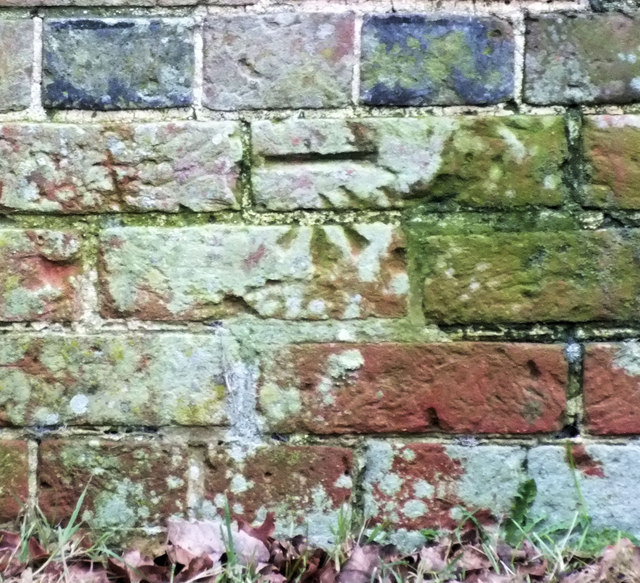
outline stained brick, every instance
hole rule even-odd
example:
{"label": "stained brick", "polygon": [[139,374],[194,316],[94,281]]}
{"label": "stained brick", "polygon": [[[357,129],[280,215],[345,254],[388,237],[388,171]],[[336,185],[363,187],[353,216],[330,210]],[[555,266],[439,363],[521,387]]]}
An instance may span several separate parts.
{"label": "stained brick", "polygon": [[219,512],[223,512],[227,500],[232,511],[247,520],[264,519],[266,512],[274,512],[276,516],[276,532],[283,534],[294,532],[306,532],[313,541],[327,543],[331,535],[331,525],[335,523],[338,512],[345,511],[350,502],[352,493],[353,459],[352,451],[346,448],[326,446],[299,446],[281,445],[262,447],[242,460],[236,461],[219,447],[210,449],[207,458],[205,481],[205,495]]}
{"label": "stained brick", "polygon": [[81,516],[91,528],[97,531],[117,529],[121,533],[136,527],[161,525],[170,515],[180,515],[185,511],[188,456],[184,447],[130,440],[116,442],[84,439],[66,439],[62,440],[45,440],[39,448],[39,506],[50,520],[64,522],[70,518],[86,486],[87,493]]}
{"label": "stained brick", "polygon": [[497,18],[454,17],[434,18],[416,14],[376,15],[365,17],[362,33],[361,102],[376,105],[422,105],[489,104],[512,99],[514,86],[514,39],[510,24]]}
{"label": "stained brick", "polygon": [[195,55],[192,32],[193,21],[186,18],[127,19],[123,18],[77,18],[46,20],[44,25],[43,86],[44,107],[112,110],[117,109],[183,107],[191,105]]}
{"label": "stained brick", "polygon": [[129,211],[177,211],[184,207],[194,211],[210,211],[239,208],[238,178],[242,149],[238,124],[231,122],[204,122],[200,123],[176,121],[168,123],[100,124],[82,125],[60,124],[7,124],[0,127],[0,208],[4,211],[28,211],[66,213]]}
{"label": "stained brick", "polygon": [[584,367],[584,394],[586,421],[589,431],[598,434],[640,434],[640,345],[634,341],[629,342],[608,344],[591,344],[586,347]]}
{"label": "stained brick", "polygon": [[320,108],[345,106],[350,103],[352,72],[354,57],[354,18],[352,14],[284,13],[280,14],[254,14],[228,17],[212,16],[206,21],[204,35],[204,105],[217,110],[292,108]]}
{"label": "stained brick", "polygon": [[29,106],[31,95],[31,83],[33,56],[33,23],[29,20],[0,20],[0,111],[21,110]]}
{"label": "stained brick", "polygon": [[110,317],[132,316],[153,320],[191,320],[226,317],[249,312],[261,317],[320,320],[329,318],[354,319],[370,316],[397,317],[405,314],[408,285],[401,232],[388,225],[373,223],[348,226],[301,227],[275,226],[256,227],[219,225],[187,228],[118,228],[105,231],[101,241],[102,313]]}
{"label": "stained brick", "polygon": [[490,445],[473,447],[428,443],[410,443],[402,444],[391,441],[370,441],[366,450],[364,479],[365,501],[365,515],[371,524],[383,523],[412,530],[427,528],[453,529],[459,525],[465,511],[473,512],[475,519],[486,524],[494,523],[507,515],[519,486],[525,478],[523,468],[525,450],[519,447]]}
{"label": "stained brick", "polygon": [[224,401],[226,392],[221,360],[222,341],[218,337],[179,333],[157,334],[131,334],[68,335],[52,334],[4,334],[0,350],[0,425],[111,425],[158,426],[172,424],[200,426],[225,423]]}
{"label": "stained brick", "polygon": [[527,21],[525,57],[525,78],[524,85],[525,99],[533,104],[600,103],[625,103],[637,101],[640,96],[640,51],[638,47],[638,38],[640,34],[640,23],[634,16],[616,13],[602,14],[553,14],[537,16]]}
{"label": "stained brick", "polygon": [[460,117],[324,119],[292,119],[276,122],[264,120],[252,123],[253,166],[252,185],[256,203],[263,210],[396,208],[420,202],[451,203],[480,208],[515,208],[530,205],[558,206],[563,198],[562,169],[568,155],[563,122],[558,116],[486,117]]}
{"label": "stained brick", "polygon": [[14,440],[2,440],[0,444],[0,520],[12,520],[16,518],[23,508],[28,496],[28,477],[29,467],[27,446],[26,442]]}
{"label": "stained brick", "polygon": [[1,229],[0,234],[0,321],[31,321],[35,320],[58,321],[74,319],[79,310],[77,290],[78,279],[82,271],[79,240],[75,233],[39,230]]}
{"label": "stained brick", "polygon": [[272,430],[280,432],[340,433],[411,432],[438,431],[465,433],[528,433],[557,430],[562,427],[567,369],[561,347],[530,344],[464,343],[317,345],[313,344],[288,347],[266,357],[259,391],[260,406]]}
{"label": "stained brick", "polygon": [[419,260],[423,262],[426,279],[424,287],[424,309],[429,320],[446,323],[546,322],[624,321],[637,318],[640,313],[640,300],[636,292],[640,284],[640,266],[637,251],[640,236],[637,230],[600,230],[580,232],[529,232],[427,237],[412,244]]}

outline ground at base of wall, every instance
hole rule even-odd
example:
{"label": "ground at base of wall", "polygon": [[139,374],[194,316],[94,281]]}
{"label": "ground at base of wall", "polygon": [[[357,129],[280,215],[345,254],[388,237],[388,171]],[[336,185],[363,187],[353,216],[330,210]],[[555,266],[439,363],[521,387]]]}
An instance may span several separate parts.
{"label": "ground at base of wall", "polygon": [[455,530],[422,532],[429,541],[407,553],[388,541],[394,536],[380,527],[354,530],[348,516],[337,525],[333,546],[326,549],[309,545],[303,535],[274,539],[275,517],[270,513],[262,525],[252,526],[242,519],[232,520],[228,511],[225,519],[201,520],[170,519],[161,535],[138,539],[126,551],[113,552],[106,537],[95,539],[77,518],[79,511],[67,525],[52,526],[42,517],[25,517],[16,530],[0,530],[0,581],[15,583],[166,583],[294,583],[397,583],[401,582],[478,583],[632,583],[640,580],[640,546],[619,530],[594,531],[590,528],[588,516],[578,515],[569,527],[541,531],[527,522],[526,515],[514,506],[514,518],[509,518],[502,528],[486,531],[470,513]]}

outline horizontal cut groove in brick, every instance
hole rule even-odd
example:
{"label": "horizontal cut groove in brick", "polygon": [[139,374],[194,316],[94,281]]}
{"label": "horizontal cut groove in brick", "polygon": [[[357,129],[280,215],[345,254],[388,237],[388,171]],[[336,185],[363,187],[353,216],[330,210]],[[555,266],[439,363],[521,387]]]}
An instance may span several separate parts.
{"label": "horizontal cut groove in brick", "polygon": [[514,90],[514,37],[510,24],[497,18],[487,18],[451,16],[440,18],[418,14],[402,15],[371,15],[365,18],[362,31],[361,88],[361,102],[373,105],[430,105],[492,104],[512,99]]}
{"label": "horizontal cut groove in brick", "polygon": [[193,21],[188,18],[103,18],[45,19],[43,35],[43,101],[46,108],[96,109],[101,110],[178,107],[191,106],[195,56],[193,38]]}
{"label": "horizontal cut groove in brick", "polygon": [[253,154],[252,187],[256,204],[261,210],[398,208],[418,202],[454,201],[464,206],[486,208],[517,208],[528,205],[559,206],[564,194],[561,169],[568,157],[563,120],[557,116],[461,117],[324,119],[320,120],[290,119],[283,121],[257,121],[252,123],[252,142]]}
{"label": "horizontal cut groove in brick", "polygon": [[308,432],[317,434],[410,432],[493,433],[513,434],[557,431],[563,426],[567,365],[560,344],[463,343],[401,344],[394,343],[343,345],[338,344],[290,346],[266,357],[259,385],[259,405],[271,430],[281,432]]}
{"label": "horizontal cut groove in brick", "polygon": [[513,446],[484,445],[473,447],[451,444],[405,443],[372,440],[368,443],[365,458],[364,485],[364,506],[365,516],[371,524],[387,523],[409,529],[436,528],[453,529],[459,526],[464,511],[474,512],[474,519],[484,524],[494,524],[508,514],[519,486],[525,479],[523,464],[526,454],[524,448]]}
{"label": "horizontal cut groove in brick", "polygon": [[100,239],[100,272],[102,313],[107,317],[136,317],[148,320],[189,320],[222,318],[244,313],[270,318],[320,320],[331,318],[354,319],[368,317],[399,317],[405,315],[408,286],[402,233],[394,227],[378,223],[343,226],[305,227],[289,226],[212,226],[177,228],[119,228],[106,230]]}
{"label": "horizontal cut groove in brick", "polygon": [[193,211],[210,211],[239,208],[239,190],[238,179],[242,148],[239,124],[234,122],[200,122],[177,121],[156,123],[70,124],[27,124],[13,123],[0,126],[0,211],[71,213],[142,211],[178,211],[183,207]]}
{"label": "horizontal cut groove in brick", "polygon": [[640,22],[636,17],[617,13],[599,14],[585,14],[575,13],[541,15],[527,21],[525,57],[525,72],[524,91],[526,101],[537,104],[604,103],[629,103],[640,99],[640,52],[638,41],[640,34]]}
{"label": "horizontal cut groove in brick", "polygon": [[84,489],[88,486],[82,517],[91,529],[99,532],[115,529],[123,533],[132,528],[148,526],[160,526],[171,515],[184,513],[186,504],[186,476],[188,461],[186,447],[130,440],[116,442],[91,439],[44,440],[39,449],[39,505],[49,520],[66,522],[71,516]]}
{"label": "horizontal cut groove in brick", "polygon": [[0,321],[10,322],[31,321],[70,321],[79,313],[78,279],[82,272],[82,262],[80,256],[80,241],[76,233],[42,230],[0,229]]}
{"label": "horizontal cut groove in brick", "polygon": [[112,425],[123,426],[159,426],[168,425],[209,426],[226,422],[225,401],[226,392],[221,354],[222,346],[220,339],[211,335],[195,335],[184,333],[151,334],[56,335],[8,334],[3,336],[0,354],[0,426]]}
{"label": "horizontal cut groove in brick", "polygon": [[586,187],[584,195],[584,204],[588,207],[634,210],[640,209],[640,191],[637,186],[640,182],[640,166],[638,162],[638,153],[640,149],[640,115],[601,115],[585,117],[583,133],[585,157],[590,180]]}
{"label": "horizontal cut groove in brick", "polygon": [[209,448],[205,467],[204,488],[205,498],[213,504],[219,514],[224,515],[226,500],[235,513],[250,521],[258,519],[268,511],[276,512],[276,532],[285,535],[291,532],[291,527],[295,526],[295,532],[303,532],[318,543],[330,541],[321,539],[330,535],[329,524],[335,523],[339,512],[350,502],[353,471],[353,452],[348,448],[325,446],[301,446],[281,445],[261,447],[241,460],[236,460],[221,447]]}
{"label": "horizontal cut groove in brick", "polygon": [[429,320],[450,324],[461,323],[516,323],[541,322],[636,321],[640,316],[640,261],[637,250],[640,243],[640,230],[613,230],[588,231],[500,233],[473,235],[419,237],[416,229],[409,243],[424,271],[424,309]]}
{"label": "horizontal cut groove in brick", "polygon": [[0,79],[0,112],[26,109],[30,104],[30,97],[32,74],[34,26],[31,20],[12,20],[0,20]]}
{"label": "horizontal cut groove in brick", "polygon": [[28,498],[28,479],[29,469],[27,443],[23,441],[13,440],[1,440],[0,445],[0,521],[14,520],[20,513]]}
{"label": "horizontal cut groove in brick", "polygon": [[588,344],[585,350],[583,389],[585,406],[585,419],[588,430],[594,434],[611,435],[640,434],[640,346],[635,340],[621,343],[599,344]]}
{"label": "horizontal cut groove in brick", "polygon": [[355,20],[353,14],[291,13],[255,14],[228,17],[213,15],[205,21],[204,36],[204,106],[217,110],[343,107],[350,104],[354,54],[354,34]]}

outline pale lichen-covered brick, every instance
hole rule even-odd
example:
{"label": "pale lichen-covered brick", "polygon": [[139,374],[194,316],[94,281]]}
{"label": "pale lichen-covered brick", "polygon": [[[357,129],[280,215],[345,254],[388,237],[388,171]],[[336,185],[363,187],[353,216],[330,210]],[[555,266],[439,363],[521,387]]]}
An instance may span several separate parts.
{"label": "pale lichen-covered brick", "polygon": [[240,193],[238,180],[242,149],[239,124],[232,122],[203,122],[177,121],[173,122],[118,124],[33,124],[11,123],[0,126],[0,210],[65,213],[148,211],[179,211],[182,207],[195,211],[212,211],[238,208]]}
{"label": "pale lichen-covered brick", "polygon": [[637,493],[640,480],[640,447],[631,443],[618,445],[594,444],[575,444],[569,449],[565,446],[541,446],[532,448],[527,455],[528,475],[536,482],[537,494],[530,511],[531,520],[539,520],[540,527],[562,525],[567,527],[574,522],[577,514],[589,516],[589,528],[596,532],[603,529],[618,529],[636,536],[640,536],[640,498]]}
{"label": "pale lichen-covered brick", "polygon": [[220,225],[178,228],[113,228],[103,232],[100,245],[100,269],[102,312],[106,317],[135,317],[151,320],[193,320],[226,317],[246,313],[265,318],[321,320],[329,318],[352,319],[371,317],[399,317],[405,315],[408,287],[403,238],[399,229],[379,223],[344,226],[301,227],[293,226],[240,226]]}
{"label": "pale lichen-covered brick", "polygon": [[210,109],[225,110],[269,108],[324,108],[345,106],[350,102],[354,55],[354,18],[352,14],[284,13],[280,14],[255,14],[226,17],[215,15],[206,20],[204,32],[204,105]]}
{"label": "pale lichen-covered brick", "polygon": [[186,508],[188,454],[184,446],[130,439],[119,441],[79,438],[79,439],[44,440],[39,449],[38,500],[40,507],[49,520],[66,522],[71,516],[86,486],[87,492],[80,516],[91,529],[97,531],[114,531],[122,536],[133,527],[162,526],[171,515],[183,515]]}
{"label": "pale lichen-covered brick", "polygon": [[637,101],[640,97],[640,21],[634,16],[616,13],[603,14],[553,14],[537,16],[527,21],[524,92],[526,101],[536,104],[597,103],[625,103]]}
{"label": "pale lichen-covered brick", "polygon": [[184,107],[191,105],[194,67],[193,21],[187,18],[102,18],[45,19],[43,35],[43,101],[46,108],[71,108],[103,110],[149,108]]}
{"label": "pale lichen-covered brick", "polygon": [[96,335],[50,334],[46,335],[6,334],[0,346],[0,426],[111,425],[156,426],[171,425],[210,426],[226,422],[225,402],[226,392],[221,352],[223,348],[220,338],[212,335],[197,335],[181,333],[147,334],[105,334]]}
{"label": "pale lichen-covered brick", "polygon": [[586,423],[588,429],[591,433],[607,435],[632,434],[640,434],[640,346],[636,340],[621,343],[601,344],[588,344],[585,351],[583,387]]}
{"label": "pale lichen-covered brick", "polygon": [[13,440],[2,440],[0,444],[0,521],[14,520],[21,512],[28,496],[28,487],[29,465],[27,443],[23,441]]}
{"label": "pale lichen-covered brick", "polygon": [[357,433],[389,433],[437,431],[456,433],[529,433],[560,430],[563,424],[567,367],[560,345],[484,343],[404,344],[394,343],[341,345],[337,344],[288,346],[266,355],[259,385],[259,404],[270,429],[281,433],[298,432],[321,434]]}
{"label": "pale lichen-covered brick", "polygon": [[490,104],[511,100],[514,90],[514,40],[512,28],[506,21],[496,18],[460,17],[434,18],[417,14],[395,15],[376,15],[365,17],[362,33],[361,83],[361,102],[374,105],[421,105]]}
{"label": "pale lichen-covered brick", "polygon": [[614,321],[636,320],[640,314],[640,264],[637,251],[640,240],[640,230],[598,230],[578,232],[531,232],[417,237],[409,242],[417,261],[421,262],[425,277],[424,294],[424,309],[429,320],[445,323],[554,322]]}
{"label": "pale lichen-covered brick", "polygon": [[276,122],[265,120],[252,122],[252,143],[253,153],[252,186],[256,204],[263,210],[283,211],[299,209],[396,208],[420,202],[445,203],[452,202],[469,207],[510,208],[532,205],[558,206],[563,200],[562,167],[568,157],[563,120],[557,116],[527,116],[493,117],[466,117],[323,119],[292,119]]}
{"label": "pale lichen-covered brick", "polygon": [[640,190],[637,186],[640,182],[640,166],[638,162],[638,152],[640,148],[640,115],[599,115],[585,117],[583,133],[584,149],[589,179],[584,191],[584,205],[591,207],[636,210],[640,209]]}
{"label": "pale lichen-covered brick", "polygon": [[486,524],[494,523],[509,513],[513,499],[525,478],[523,468],[526,452],[522,447],[490,445],[469,446],[428,443],[402,443],[372,440],[368,444],[365,456],[364,483],[364,504],[365,516],[371,524],[386,523],[412,531],[428,528],[452,529],[458,526],[465,511],[474,513],[475,519]]}
{"label": "pale lichen-covered brick", "polygon": [[28,321],[32,320],[61,321],[74,319],[79,310],[78,280],[83,270],[80,255],[80,241],[75,233],[69,232],[38,230],[0,229],[0,321]]}
{"label": "pale lichen-covered brick", "polygon": [[31,86],[33,55],[34,35],[33,24],[31,20],[19,19],[0,20],[0,111],[22,110],[29,106],[31,98]]}
{"label": "pale lichen-covered brick", "polygon": [[202,508],[223,515],[227,501],[232,512],[249,521],[263,521],[267,512],[274,512],[276,520],[276,533],[285,536],[292,532],[303,532],[316,544],[326,544],[336,539],[331,530],[336,526],[339,513],[347,511],[351,500],[354,473],[353,452],[345,447],[318,446],[269,445],[258,449],[241,459],[235,459],[219,446],[210,448],[206,460],[204,484],[205,503]]}

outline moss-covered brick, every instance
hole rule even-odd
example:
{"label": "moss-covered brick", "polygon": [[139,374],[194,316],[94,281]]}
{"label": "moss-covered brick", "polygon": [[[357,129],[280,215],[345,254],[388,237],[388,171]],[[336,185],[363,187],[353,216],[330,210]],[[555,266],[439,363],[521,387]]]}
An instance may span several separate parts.
{"label": "moss-covered brick", "polygon": [[29,106],[31,97],[31,83],[33,56],[34,33],[32,21],[25,19],[0,20],[0,111],[21,110]]}
{"label": "moss-covered brick", "polygon": [[185,447],[131,439],[120,441],[69,438],[43,441],[39,448],[38,501],[43,513],[52,521],[67,521],[75,509],[83,490],[87,487],[87,495],[79,515],[93,531],[115,531],[122,535],[130,529],[145,526],[162,526],[171,515],[182,515],[186,508],[188,454]]}
{"label": "moss-covered brick", "polygon": [[11,440],[1,440],[0,445],[0,521],[5,521],[15,519],[23,508],[28,496],[28,477],[29,469],[27,445],[25,441]]}
{"label": "moss-covered brick", "polygon": [[535,232],[419,237],[411,242],[411,249],[422,266],[424,278],[424,310],[429,320],[445,323],[557,322],[614,321],[634,320],[640,316],[640,258],[638,254],[640,232],[636,230],[599,230],[579,232]]}
{"label": "moss-covered brick", "polygon": [[600,115],[585,117],[583,134],[584,138],[584,149],[589,180],[584,192],[584,204],[589,207],[640,210],[640,164],[640,115]]}
{"label": "moss-covered brick", "polygon": [[634,15],[617,13],[597,14],[576,14],[549,14],[532,17],[527,22],[526,36],[524,93],[527,101],[534,104],[597,103],[625,103],[637,101],[640,96],[640,21]]}
{"label": "moss-covered brick", "polygon": [[202,426],[226,422],[225,403],[226,393],[221,352],[225,349],[221,339],[212,335],[196,335],[183,333],[143,334],[126,334],[73,335],[47,334],[40,335],[16,334],[5,335],[0,346],[0,425],[20,426],[29,425],[114,425],[159,426],[173,424]]}
{"label": "moss-covered brick", "polygon": [[119,228],[106,230],[101,239],[101,284],[102,314],[111,317],[133,316],[151,320],[191,320],[226,317],[244,313],[279,319],[355,319],[369,316],[398,317],[405,314],[408,287],[402,234],[396,229],[386,224],[372,223],[347,226],[299,227],[295,226],[214,226],[176,228]]}
{"label": "moss-covered brick", "polygon": [[477,208],[518,208],[528,206],[559,206],[563,199],[561,168],[568,158],[563,120],[556,116],[523,116],[497,117],[481,116],[476,117],[370,118],[346,119],[290,119],[278,122],[264,120],[252,123],[253,168],[252,184],[255,201],[261,210],[397,208],[422,202],[443,206],[450,203]]}
{"label": "moss-covered brick", "polygon": [[42,320],[49,321],[73,320],[79,311],[77,283],[82,271],[82,265],[80,257],[80,241],[75,233],[42,230],[0,229],[0,320],[5,322]]}
{"label": "moss-covered brick", "polygon": [[563,425],[567,368],[561,345],[482,343],[464,343],[432,344],[310,344],[286,347],[266,356],[259,385],[259,404],[270,430],[282,433],[303,432],[319,434],[354,433],[418,433],[428,431],[459,433],[529,433],[560,430]]}
{"label": "moss-covered brick", "polygon": [[473,512],[476,520],[486,524],[494,523],[509,513],[512,501],[524,478],[523,465],[526,450],[520,447],[491,445],[469,446],[428,443],[398,443],[391,441],[370,440],[365,455],[364,484],[365,515],[370,524],[383,523],[413,531],[425,528],[454,528],[459,525],[465,511]]}
{"label": "moss-covered brick", "polygon": [[218,110],[292,108],[319,108],[347,106],[350,102],[354,57],[354,14],[291,13],[253,14],[237,16],[213,15],[206,20],[204,32],[204,106]]}
{"label": "moss-covered brick", "polygon": [[605,343],[587,344],[585,351],[583,391],[584,391],[585,421],[589,431],[595,434],[610,435],[639,434],[640,428],[640,344],[634,340],[618,343]]}
{"label": "moss-covered brick", "polygon": [[195,211],[212,211],[239,208],[239,190],[238,179],[242,150],[239,124],[232,122],[200,122],[176,121],[167,123],[99,124],[29,124],[13,123],[0,125],[0,210],[57,213],[75,213],[127,211],[164,211],[175,212],[185,208]]}
{"label": "moss-covered brick", "polygon": [[109,110],[120,109],[182,107],[191,105],[195,54],[193,39],[193,21],[188,18],[73,18],[45,20],[43,35],[43,100],[45,107]]}
{"label": "moss-covered brick", "polygon": [[234,460],[220,446],[210,448],[207,457],[205,480],[205,497],[207,501],[203,508],[223,515],[227,500],[233,514],[240,515],[246,520],[260,522],[264,519],[267,512],[274,512],[276,517],[276,532],[281,535],[287,535],[293,532],[307,534],[314,542],[326,544],[333,539],[332,530],[336,525],[339,512],[347,513],[352,494],[353,454],[350,449],[330,446],[294,446],[281,444],[261,447],[241,460]]}
{"label": "moss-covered brick", "polygon": [[512,98],[514,87],[514,41],[512,29],[507,22],[493,17],[486,18],[451,16],[444,18],[433,18],[417,14],[374,15],[365,17],[362,34],[361,83],[361,102],[374,105],[481,104],[498,103]]}

